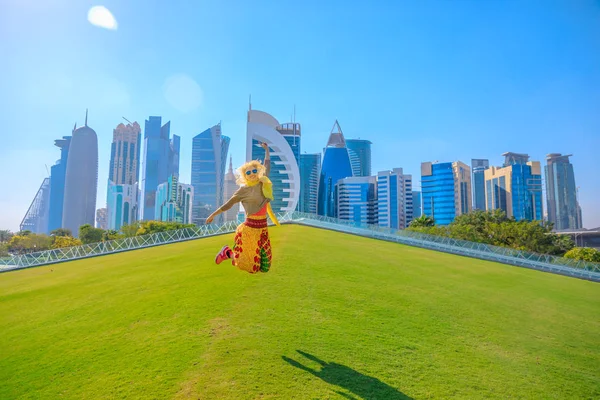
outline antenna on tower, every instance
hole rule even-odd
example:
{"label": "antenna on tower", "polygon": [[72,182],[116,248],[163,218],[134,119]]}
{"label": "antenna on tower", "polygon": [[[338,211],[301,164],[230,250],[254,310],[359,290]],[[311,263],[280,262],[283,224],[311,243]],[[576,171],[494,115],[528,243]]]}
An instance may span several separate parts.
{"label": "antenna on tower", "polygon": [[48,176],[50,176],[50,174],[47,164],[45,164],[45,167],[47,171]]}
{"label": "antenna on tower", "polygon": [[86,112],[85,123],[86,128],[87,126],[88,114],[88,110],[86,107]]}
{"label": "antenna on tower", "polygon": [[249,111],[253,110],[252,109],[251,104],[251,93],[249,96]]}
{"label": "antenna on tower", "polygon": [[130,124],[133,125],[133,123],[126,118],[125,117],[121,117]]}

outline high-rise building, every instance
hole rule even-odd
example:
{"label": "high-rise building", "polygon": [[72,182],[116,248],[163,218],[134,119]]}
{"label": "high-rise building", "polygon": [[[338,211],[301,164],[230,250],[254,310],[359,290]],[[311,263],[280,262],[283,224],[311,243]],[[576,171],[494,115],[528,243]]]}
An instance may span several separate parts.
{"label": "high-rise building", "polygon": [[570,162],[569,157],[573,155],[562,155],[558,153],[547,154],[547,165],[545,166],[546,192],[547,201],[548,221],[554,224],[554,230],[574,230],[582,228],[578,214],[580,210],[577,197],[577,188],[575,182],[573,166]]}
{"label": "high-rise building", "polygon": [[299,212],[315,214],[317,213],[318,197],[318,188],[321,166],[321,156],[320,152],[315,154],[300,154],[300,166],[301,182],[300,199],[298,208]]}
{"label": "high-rise building", "polygon": [[471,159],[472,175],[473,203],[473,209],[486,210],[485,195],[485,170],[489,168],[489,160],[485,159]]}
{"label": "high-rise building", "polygon": [[341,179],[337,182],[336,187],[338,218],[340,219],[353,221],[358,224],[377,224],[378,219],[377,214],[378,209],[377,204],[377,189],[376,191],[377,178],[372,175],[367,177],[350,177]]}
{"label": "high-rise building", "polygon": [[354,176],[371,176],[371,142],[367,140],[355,139],[346,139],[346,143],[349,155]]}
{"label": "high-rise building", "polygon": [[113,130],[113,138],[109,168],[109,176],[107,192],[107,229],[118,230],[124,225],[133,223],[139,219],[139,180],[141,137],[141,126],[135,122],[125,125],[121,123]]}
{"label": "high-rise building", "polygon": [[166,182],[171,175],[179,176],[179,160],[180,140],[179,136],[175,135],[170,140],[170,121],[161,126],[162,120],[161,116],[151,116],[145,121],[144,140],[144,158],[142,168],[142,200],[140,206],[142,220],[153,220],[155,215],[156,193],[158,185]]}
{"label": "high-rise building", "polygon": [[155,215],[154,219],[161,221],[172,222],[177,222],[187,224],[192,224],[192,217],[194,190],[193,186],[187,184],[179,183],[177,175],[173,175],[168,178],[167,182],[160,184],[157,189],[156,196]]}
{"label": "high-rise building", "polygon": [[37,234],[47,234],[48,232],[50,196],[50,178],[45,178],[42,183],[37,192],[24,217],[20,225],[20,230],[25,231],[27,230]]}
{"label": "high-rise building", "polygon": [[71,230],[74,236],[78,235],[79,227],[85,224],[94,226],[95,222],[97,188],[98,180],[98,145],[96,132],[87,125],[87,110],[86,113],[85,125],[77,129],[73,132],[69,147],[65,179],[65,184],[62,228]]}
{"label": "high-rise building", "polygon": [[116,184],[109,180],[107,191],[107,229],[115,230],[119,230],[125,225],[129,225],[137,221],[139,213],[138,205],[140,202],[140,193],[137,184],[132,185],[126,184]]}
{"label": "high-rise building", "polygon": [[503,167],[491,167],[485,171],[486,199],[486,210],[503,209],[509,218],[513,217],[517,220],[542,220],[543,213],[542,200],[542,189],[541,166],[538,161],[529,161],[528,154],[510,153],[503,153],[505,160]]}
{"label": "high-rise building", "polygon": [[[55,145],[61,149],[61,158],[51,167],[50,190],[49,218],[48,227],[48,231],[51,232],[62,227],[63,211],[65,187],[66,170],[71,136],[65,136],[61,139],[55,140]],[[75,131],[76,127],[72,129]]]}
{"label": "high-rise building", "polygon": [[298,163],[300,148],[300,123],[281,124],[272,116],[264,112],[256,110],[248,110],[246,158],[247,161],[264,159],[264,151],[260,146],[261,142],[267,143],[271,152],[271,166],[270,179],[273,183],[273,191],[274,199],[271,203],[274,212],[282,212],[295,211],[300,197],[300,173]]}
{"label": "high-rise building", "polygon": [[421,191],[414,191],[412,192],[413,204],[413,219],[419,218],[422,214],[422,200]]}
{"label": "high-rise building", "polygon": [[96,211],[96,228],[107,230],[108,228],[108,217],[107,208],[101,208]]}
{"label": "high-rise building", "polygon": [[[224,203],[224,179],[226,162],[230,141],[229,137],[222,135],[221,126],[222,125],[218,124],[204,131],[193,138],[192,151],[191,176],[191,183],[194,188],[194,198],[192,217],[193,223],[199,225],[204,224],[207,218],[218,208]],[[215,218],[215,222],[219,223],[223,221],[224,217],[222,214]]]}
{"label": "high-rise building", "polygon": [[324,154],[318,188],[318,206],[317,213],[324,216],[333,217],[337,216],[336,208],[335,187],[338,181],[343,178],[352,177],[353,175],[350,159],[344,136],[338,121],[336,120],[330,134],[327,145],[324,149]]}
{"label": "high-rise building", "polygon": [[378,226],[396,229],[405,229],[409,225],[413,218],[414,208],[412,185],[412,175],[408,174],[404,174],[402,168],[395,168],[391,171],[382,171],[377,174],[378,219]]}
{"label": "high-rise building", "polygon": [[[237,178],[233,170],[232,160],[230,157],[229,170],[225,175],[224,184],[224,194],[223,198],[225,202],[226,201],[231,198],[231,197],[235,192],[238,189]],[[235,205],[224,213],[224,222],[235,221],[237,220],[237,215],[239,211],[239,205]]]}
{"label": "high-rise building", "polygon": [[456,216],[470,212],[472,208],[471,204],[471,172],[469,166],[459,161],[451,163],[439,163],[423,162],[421,165],[421,183],[423,214],[432,217],[435,221],[437,225],[447,225],[451,223]]}

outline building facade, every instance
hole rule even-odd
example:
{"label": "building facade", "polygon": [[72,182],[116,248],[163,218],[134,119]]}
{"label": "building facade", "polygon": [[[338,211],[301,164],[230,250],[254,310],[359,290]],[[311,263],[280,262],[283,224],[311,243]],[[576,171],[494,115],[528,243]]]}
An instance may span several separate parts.
{"label": "building facade", "polygon": [[155,215],[156,191],[159,185],[166,182],[171,175],[179,176],[179,164],[180,138],[176,134],[170,139],[170,121],[161,126],[163,119],[159,116],[151,116],[145,121],[144,138],[144,158],[142,168],[142,200],[140,206],[140,219],[145,220],[153,220]]}
{"label": "building facade", "polygon": [[[222,125],[218,124],[204,131],[193,138],[192,147],[191,183],[194,188],[192,219],[193,223],[197,225],[202,225],[211,214],[224,203],[224,183],[226,162],[230,141],[229,137],[222,135],[221,126]],[[215,222],[219,223],[224,220],[225,216],[221,214],[215,218]]]}
{"label": "building facade", "polygon": [[353,221],[357,224],[368,224],[370,225],[377,224],[378,220],[377,211],[378,211],[377,202],[377,178],[372,175],[367,177],[350,177],[341,179],[337,182],[336,187],[338,218],[340,219]]}
{"label": "building facade", "polygon": [[139,213],[140,193],[138,185],[116,184],[109,180],[107,191],[107,227],[111,230],[119,230],[125,225],[130,225],[138,220]]}
{"label": "building facade", "polygon": [[372,142],[367,140],[355,139],[347,139],[346,144],[348,151],[354,176],[371,176],[371,148]]}
{"label": "building facade", "polygon": [[[224,183],[224,202],[231,198],[237,189],[238,189],[237,178],[233,169],[232,159],[230,158],[229,168],[227,173],[225,174]],[[235,221],[237,220],[237,215],[239,211],[239,204],[237,204],[222,214],[224,222]]]}
{"label": "building facade", "polygon": [[271,154],[271,166],[270,179],[273,183],[273,191],[274,199],[271,203],[274,212],[281,212],[296,211],[300,198],[300,189],[301,181],[298,161],[300,149],[300,124],[281,124],[272,116],[264,112],[256,110],[248,110],[246,145],[246,161],[264,160],[264,151],[260,146],[261,141],[268,144]]}
{"label": "building facade", "polygon": [[96,211],[96,228],[107,230],[108,228],[108,212],[107,208],[101,208]]}
{"label": "building facade", "polygon": [[421,180],[422,214],[434,218],[437,225],[447,225],[451,223],[456,216],[470,212],[472,208],[471,197],[471,172],[469,167],[464,163],[457,161],[452,163],[439,163],[423,162],[421,165]]}
{"label": "building facade", "polygon": [[421,191],[414,191],[412,192],[413,204],[413,219],[419,218],[422,214],[422,200]]}
{"label": "building facade", "polygon": [[[48,231],[51,232],[62,227],[65,186],[66,170],[71,136],[65,136],[61,139],[55,140],[55,146],[59,147],[61,151],[61,158],[51,167],[50,188],[50,197],[49,212]],[[75,131],[76,127],[72,130]]]}
{"label": "building facade", "polygon": [[391,171],[382,171],[378,173],[377,178],[378,216],[378,226],[396,229],[406,229],[414,217],[414,204],[412,186],[412,176],[408,174],[405,175],[402,168],[396,168]]}
{"label": "building facade", "polygon": [[318,200],[317,214],[330,217],[337,217],[335,190],[336,185],[339,180],[345,178],[352,177],[353,173],[349,155],[344,136],[338,121],[336,120],[330,134],[324,153],[318,187]]}
{"label": "building facade", "polygon": [[65,188],[64,195],[62,228],[71,230],[74,236],[78,235],[79,227],[85,224],[95,226],[96,202],[98,179],[98,145],[96,132],[87,125],[87,110],[86,113],[85,125],[77,129],[73,132],[69,147],[65,178]]}
{"label": "building facade", "polygon": [[524,220],[543,220],[541,164],[536,161],[529,161],[529,155],[517,153],[505,153],[505,162],[502,168],[491,167],[485,171],[486,199],[486,210],[502,209],[509,218],[514,217],[517,221]]}
{"label": "building facade", "polygon": [[49,221],[50,199],[50,178],[45,178],[39,188],[22,221],[20,224],[20,231],[30,231],[37,234],[45,234],[49,233]]}
{"label": "building facade", "polygon": [[317,214],[318,198],[318,187],[321,168],[321,156],[320,152],[315,154],[300,154],[300,166],[301,182],[300,199],[298,209],[300,212],[313,214]]}
{"label": "building facade", "polygon": [[573,155],[562,155],[558,153],[547,154],[547,164],[544,168],[545,172],[548,221],[554,224],[554,229],[559,231],[566,230],[577,230],[582,228],[580,221],[580,209],[577,196],[577,187],[575,181],[573,166],[568,158]]}
{"label": "building facade", "polygon": [[489,160],[485,159],[471,159],[472,177],[473,201],[473,209],[482,210],[486,210],[485,191],[485,170],[489,168]]}
{"label": "building facade", "polygon": [[192,217],[194,190],[193,186],[187,184],[179,183],[177,175],[172,175],[167,180],[167,182],[160,184],[157,189],[155,211],[155,215],[153,219],[166,222],[177,222],[187,224],[192,224]]}

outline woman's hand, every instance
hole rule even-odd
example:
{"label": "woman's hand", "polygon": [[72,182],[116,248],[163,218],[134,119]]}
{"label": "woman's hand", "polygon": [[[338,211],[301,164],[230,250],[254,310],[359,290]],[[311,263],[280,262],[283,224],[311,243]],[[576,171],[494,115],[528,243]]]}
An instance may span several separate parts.
{"label": "woman's hand", "polygon": [[261,142],[260,146],[266,151],[268,152],[269,151],[269,147],[268,146],[265,142]]}
{"label": "woman's hand", "polygon": [[215,216],[216,215],[212,214],[206,219],[206,224],[209,224],[213,222]]}

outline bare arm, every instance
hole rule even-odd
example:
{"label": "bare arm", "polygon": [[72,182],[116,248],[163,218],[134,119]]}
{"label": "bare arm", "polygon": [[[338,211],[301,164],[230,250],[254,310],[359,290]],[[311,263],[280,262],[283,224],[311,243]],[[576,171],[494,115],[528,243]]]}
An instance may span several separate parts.
{"label": "bare arm", "polygon": [[226,211],[232,208],[235,204],[240,202],[242,198],[242,188],[239,188],[231,197],[229,200],[216,210],[207,218],[206,223],[211,223],[215,217],[221,213]]}
{"label": "bare arm", "polygon": [[265,150],[265,154],[264,165],[266,170],[265,171],[265,175],[268,177],[270,174],[271,163],[270,160],[270,152],[269,148],[267,144],[263,142],[262,144],[261,142],[261,147]]}

